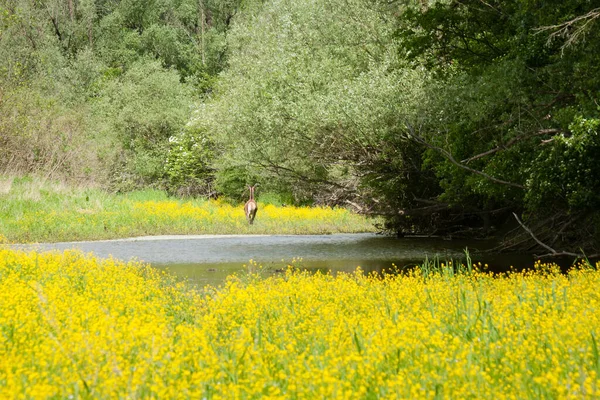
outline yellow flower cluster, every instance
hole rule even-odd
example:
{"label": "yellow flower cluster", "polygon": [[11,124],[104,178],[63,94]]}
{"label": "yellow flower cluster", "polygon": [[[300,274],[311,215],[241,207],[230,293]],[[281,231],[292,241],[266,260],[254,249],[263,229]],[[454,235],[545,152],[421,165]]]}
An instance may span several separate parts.
{"label": "yellow flower cluster", "polygon": [[[169,201],[149,201],[134,203],[135,213],[147,218],[157,217],[165,220],[183,218],[195,219],[209,225],[222,224],[231,224],[238,225],[245,223],[243,207],[233,205],[217,200],[210,200],[196,205],[189,202]],[[317,207],[276,206],[269,204],[263,204],[259,202],[259,217],[262,222],[268,224],[275,224],[280,227],[284,225],[328,223],[333,224],[343,224],[354,217],[358,221],[363,219],[343,208]]]}
{"label": "yellow flower cluster", "polygon": [[144,202],[134,203],[133,208],[137,215],[140,213],[144,216],[151,218],[156,217],[168,219],[186,218],[199,219],[205,219],[210,215],[204,208],[188,203],[181,203],[177,201],[146,201]]}
{"label": "yellow flower cluster", "polygon": [[340,399],[375,398],[478,398],[511,399],[600,398],[600,267],[575,269],[563,276],[555,266],[536,264],[536,271],[498,276],[483,273],[453,274],[438,272],[364,277],[361,271],[333,276],[289,270],[282,276],[260,279],[251,275],[241,278],[230,277],[222,288],[194,289],[174,282],[172,278],[140,264],[98,259],[75,252],[53,253],[26,253],[0,249],[0,398],[255,398]]}
{"label": "yellow flower cluster", "polygon": [[[373,221],[343,208],[278,206],[260,203],[258,213],[254,225],[249,226],[244,215],[243,205],[232,205],[219,200],[194,200],[190,201],[174,200],[135,200],[119,197],[115,202],[106,205],[95,203],[84,209],[74,206],[57,209],[40,209],[24,208],[10,220],[0,220],[0,231],[12,242],[27,242],[92,240],[145,235],[178,234],[319,234],[346,232],[371,232],[375,230]],[[6,239],[0,238],[0,243]]]}
{"label": "yellow flower cluster", "polygon": [[347,210],[340,208],[309,207],[278,207],[271,205],[264,205],[261,210],[267,217],[275,219],[290,220],[318,220],[322,221],[342,219],[346,217],[349,214]]}

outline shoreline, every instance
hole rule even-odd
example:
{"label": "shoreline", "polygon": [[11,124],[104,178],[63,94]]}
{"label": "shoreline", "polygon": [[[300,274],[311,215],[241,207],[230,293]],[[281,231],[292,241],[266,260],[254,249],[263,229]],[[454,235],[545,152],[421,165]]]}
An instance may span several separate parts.
{"label": "shoreline", "polygon": [[48,245],[83,244],[96,243],[127,242],[171,241],[172,240],[192,240],[215,239],[240,238],[275,237],[301,237],[332,236],[345,236],[358,235],[381,236],[383,235],[373,232],[349,232],[345,233],[293,234],[202,234],[190,235],[186,234],[176,235],[150,235],[133,237],[108,239],[73,241],[51,242],[6,243],[0,243],[0,246],[25,246]]}

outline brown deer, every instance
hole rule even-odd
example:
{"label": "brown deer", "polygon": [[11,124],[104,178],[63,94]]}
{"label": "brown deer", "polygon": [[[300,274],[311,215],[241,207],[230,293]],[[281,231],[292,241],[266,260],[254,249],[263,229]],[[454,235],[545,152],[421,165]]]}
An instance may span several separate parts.
{"label": "brown deer", "polygon": [[250,197],[249,199],[245,204],[244,208],[245,214],[249,224],[252,225],[255,218],[258,207],[256,202],[254,198],[254,191],[257,184],[253,185],[255,186],[248,186],[248,187],[250,191]]}

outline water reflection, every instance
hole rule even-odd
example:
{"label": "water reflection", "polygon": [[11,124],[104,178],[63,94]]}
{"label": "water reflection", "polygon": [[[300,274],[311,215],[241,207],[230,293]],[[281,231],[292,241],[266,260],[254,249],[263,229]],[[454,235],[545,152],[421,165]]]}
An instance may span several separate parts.
{"label": "water reflection", "polygon": [[[293,265],[299,268],[314,272],[330,273],[334,275],[340,272],[353,273],[359,266],[366,275],[373,272],[380,274],[407,270],[421,264],[427,255],[429,260],[436,259],[443,261],[452,259],[459,263],[465,261],[463,248],[454,251],[434,252],[435,251],[423,252],[421,257],[406,257],[398,256],[390,258],[348,258],[336,259],[326,258],[321,254],[322,259],[303,259],[295,261]],[[216,286],[225,282],[226,277],[232,274],[243,275],[248,271],[247,262],[229,262],[227,263],[192,263],[170,264],[153,264],[156,268],[165,269],[200,286],[211,285]],[[532,267],[534,260],[531,254],[520,254],[486,255],[475,251],[470,254],[474,262],[480,262],[487,265],[487,270],[495,272],[505,272],[511,269],[520,269]],[[259,262],[263,276],[270,276],[283,273],[293,259],[289,258],[284,260]],[[260,257],[254,259],[259,261]]]}
{"label": "water reflection", "polygon": [[275,274],[295,258],[303,258],[299,266],[313,271],[352,272],[359,265],[366,273],[391,269],[393,263],[401,269],[422,262],[425,258],[458,259],[464,255],[464,249],[468,248],[474,261],[483,260],[495,271],[506,271],[512,266],[519,268],[531,266],[533,262],[532,255],[482,255],[481,251],[494,247],[493,243],[482,241],[465,241],[424,238],[398,238],[372,234],[337,234],[333,235],[311,235],[237,236],[233,235],[217,236],[179,236],[135,238],[124,240],[60,243],[29,245],[16,245],[11,247],[42,250],[61,250],[75,248],[86,252],[92,252],[101,257],[113,257],[124,260],[136,259],[147,262],[160,269],[165,269],[200,285],[222,283],[231,273],[243,273],[242,265],[252,259],[263,265],[266,271]]}

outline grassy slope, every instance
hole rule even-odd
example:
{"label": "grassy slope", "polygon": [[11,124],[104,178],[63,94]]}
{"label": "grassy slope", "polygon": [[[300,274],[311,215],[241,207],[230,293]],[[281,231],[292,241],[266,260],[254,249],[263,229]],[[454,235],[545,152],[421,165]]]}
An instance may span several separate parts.
{"label": "grassy slope", "polygon": [[43,182],[26,178],[16,179],[5,179],[0,181],[0,236],[1,240],[12,242],[49,242],[119,238],[146,235],[175,234],[319,234],[374,231],[373,221],[344,209],[337,209],[313,207],[285,207],[261,203],[259,198],[259,209],[254,225],[248,227],[243,210],[243,205],[234,206],[225,202],[200,199],[183,200],[169,197],[162,191],[142,191],[119,195],[111,194],[95,189],[74,188],[55,183]]}

